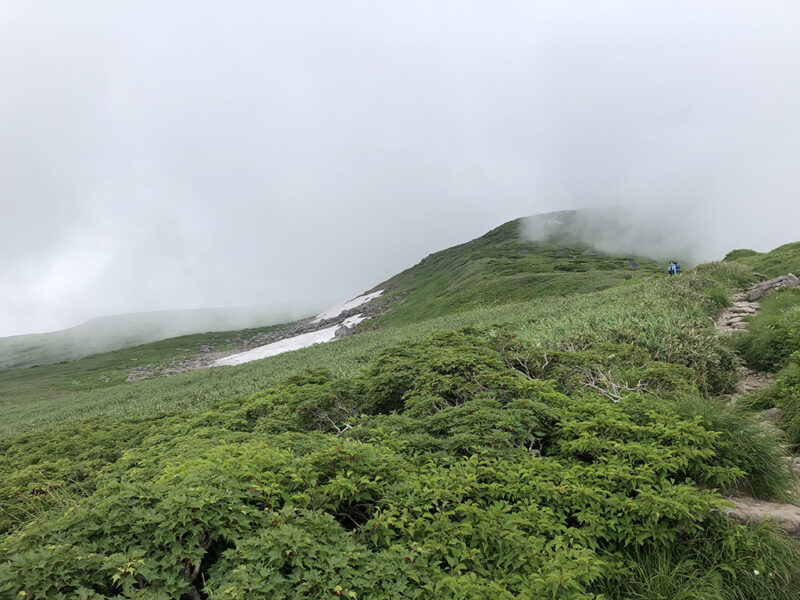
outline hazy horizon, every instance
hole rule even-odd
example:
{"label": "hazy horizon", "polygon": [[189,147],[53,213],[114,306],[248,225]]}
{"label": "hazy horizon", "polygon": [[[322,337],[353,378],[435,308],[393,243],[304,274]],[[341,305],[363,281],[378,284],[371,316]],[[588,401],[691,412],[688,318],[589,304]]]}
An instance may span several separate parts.
{"label": "hazy horizon", "polygon": [[453,2],[239,2],[107,3],[96,0],[26,3],[0,0],[0,109],[7,117],[0,122],[0,336],[59,330],[104,315],[189,308],[271,305],[316,310],[355,296],[434,252],[476,237],[510,219],[552,211],[613,205],[627,207],[634,227],[643,219],[663,222],[668,246],[698,261],[720,258],[734,247],[763,251],[797,239],[800,138],[800,5],[787,0],[762,3],[577,1],[557,4]]}

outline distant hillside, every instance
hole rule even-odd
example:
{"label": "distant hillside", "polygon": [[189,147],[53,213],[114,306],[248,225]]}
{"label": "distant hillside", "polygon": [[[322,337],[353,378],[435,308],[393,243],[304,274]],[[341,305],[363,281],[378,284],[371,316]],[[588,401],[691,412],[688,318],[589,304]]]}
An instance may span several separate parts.
{"label": "distant hillside", "polygon": [[728,262],[738,262],[746,265],[754,271],[768,277],[775,277],[789,273],[796,273],[800,267],[800,241],[783,245],[767,253],[761,253],[748,249],[737,249],[727,254],[724,260]]}
{"label": "distant hillside", "polygon": [[[565,211],[510,221],[471,241],[430,255],[417,264],[374,288],[387,290],[386,298],[389,308],[373,325],[385,322],[406,323],[466,310],[537,298],[598,291],[637,277],[644,277],[663,271],[666,267],[653,260],[632,254],[609,254],[594,246],[591,232],[580,228],[578,222],[591,221],[593,217],[579,218],[580,211]],[[548,224],[554,228],[540,239],[534,241],[529,238],[531,224]]]}
{"label": "distant hillside", "polygon": [[300,316],[297,311],[279,310],[273,307],[251,307],[160,311],[98,317],[76,327],[49,333],[16,336],[0,338],[0,371],[77,359],[99,353],[125,348],[172,337],[209,331],[227,331],[274,324],[293,320]]}
{"label": "distant hillside", "polygon": [[[598,230],[609,234],[623,220],[612,211],[564,211],[510,221],[476,239],[433,254],[372,290],[387,290],[372,313],[382,315],[363,324],[360,329],[417,321],[475,308],[550,296],[598,291],[639,276],[643,277],[661,271],[663,266],[650,259],[624,254],[611,255],[602,251],[604,241]],[[162,311],[100,317],[73,328],[50,333],[0,338],[0,371],[72,360],[178,336],[213,331],[230,331],[290,322],[309,315],[300,309],[280,310],[272,307]],[[532,233],[538,235],[546,229],[542,239],[531,240]]]}

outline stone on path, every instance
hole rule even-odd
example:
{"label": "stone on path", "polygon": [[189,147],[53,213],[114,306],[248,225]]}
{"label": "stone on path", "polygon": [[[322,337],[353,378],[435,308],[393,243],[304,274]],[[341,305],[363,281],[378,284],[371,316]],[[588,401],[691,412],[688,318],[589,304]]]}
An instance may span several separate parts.
{"label": "stone on path", "polygon": [[783,412],[782,408],[774,407],[763,411],[759,414],[759,418],[764,421],[775,422],[779,419]]}
{"label": "stone on path", "polygon": [[[736,522],[745,525],[757,523],[766,520],[774,522],[788,535],[800,540],[800,507],[791,504],[770,502],[747,497],[731,497],[726,499],[735,506],[725,510]],[[800,279],[791,275],[787,275],[757,284],[750,291],[749,296],[744,292],[739,292],[733,295],[733,305],[722,313],[715,323],[716,328],[722,333],[734,333],[747,330],[747,322],[742,320],[744,316],[754,314],[761,308],[756,299],[768,295],[781,287],[800,285]],[[741,397],[768,387],[774,380],[774,375],[741,368],[741,380],[730,401],[733,405]],[[780,408],[774,407],[761,412],[758,417],[763,426],[773,431],[774,435],[783,438],[786,434],[775,425],[783,412]],[[787,456],[786,460],[790,462],[795,472],[800,474],[800,458]]]}
{"label": "stone on path", "polygon": [[783,287],[795,287],[800,286],[800,279],[791,273],[786,275],[780,276],[760,283],[751,288],[749,292],[749,297],[751,301],[768,296]]}
{"label": "stone on path", "polygon": [[757,523],[766,520],[774,522],[788,535],[800,539],[800,507],[790,504],[763,501],[748,497],[725,498],[733,504],[733,508],[726,509],[727,513],[738,523],[745,525]]}

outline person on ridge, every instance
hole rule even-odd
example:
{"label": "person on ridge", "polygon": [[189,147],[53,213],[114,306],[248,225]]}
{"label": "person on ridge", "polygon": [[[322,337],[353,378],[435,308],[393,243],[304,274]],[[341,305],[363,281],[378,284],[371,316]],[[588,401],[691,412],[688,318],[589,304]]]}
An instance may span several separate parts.
{"label": "person on ridge", "polygon": [[677,274],[677,270],[676,263],[675,261],[670,261],[668,269],[668,272],[669,276],[673,276]]}

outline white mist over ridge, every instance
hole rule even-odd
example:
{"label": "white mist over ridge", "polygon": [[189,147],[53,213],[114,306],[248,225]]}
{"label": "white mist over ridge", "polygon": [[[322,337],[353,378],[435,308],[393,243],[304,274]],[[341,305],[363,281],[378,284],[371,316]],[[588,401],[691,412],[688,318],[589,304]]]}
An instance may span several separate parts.
{"label": "white mist over ridge", "polygon": [[643,205],[615,206],[551,212],[524,218],[521,223],[521,235],[529,241],[555,240],[562,243],[583,244],[613,255],[635,255],[661,260],[677,259],[694,264],[722,259],[731,250],[745,247],[760,251],[768,251],[782,244],[799,240],[800,235],[789,222],[780,224],[756,208],[738,211],[732,207],[729,211],[715,215],[701,205],[666,204],[650,207]]}

